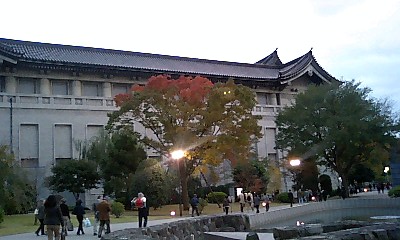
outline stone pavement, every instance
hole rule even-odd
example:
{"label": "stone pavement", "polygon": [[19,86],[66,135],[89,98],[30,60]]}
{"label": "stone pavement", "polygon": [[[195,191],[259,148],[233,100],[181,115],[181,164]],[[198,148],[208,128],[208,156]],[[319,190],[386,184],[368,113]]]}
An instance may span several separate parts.
{"label": "stone pavement", "polygon": [[[32,233],[19,234],[0,237],[0,240],[32,240],[47,239],[47,236],[36,236],[33,231]],[[75,240],[100,239],[93,235],[93,227],[84,228],[85,234],[80,236],[76,235],[77,228],[75,227],[74,231],[68,233],[67,239]],[[128,228],[138,228],[138,222],[130,222],[128,223],[111,224],[111,230],[114,231],[120,230]],[[363,198],[387,198],[387,191],[383,194],[378,194],[376,190],[371,192],[357,194],[352,196]],[[185,218],[176,218],[170,219],[154,220],[148,221],[148,226],[152,226],[184,219]],[[245,239],[245,235],[248,233],[225,233],[225,239]],[[289,205],[283,205],[281,206],[271,207],[269,211],[280,211],[278,210],[289,208]],[[260,236],[260,240],[268,240],[273,239],[271,234],[264,234]],[[244,214],[257,214],[251,211],[245,211]],[[259,211],[265,210],[263,208]]]}

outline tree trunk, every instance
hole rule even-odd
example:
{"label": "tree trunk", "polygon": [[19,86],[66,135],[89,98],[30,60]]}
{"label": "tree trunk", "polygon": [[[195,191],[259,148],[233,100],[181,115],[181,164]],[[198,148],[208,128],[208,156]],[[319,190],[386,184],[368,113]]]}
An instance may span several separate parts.
{"label": "tree trunk", "polygon": [[342,179],[343,183],[342,184],[345,190],[345,197],[348,198],[349,196],[349,188],[348,177],[344,175],[342,175]]}

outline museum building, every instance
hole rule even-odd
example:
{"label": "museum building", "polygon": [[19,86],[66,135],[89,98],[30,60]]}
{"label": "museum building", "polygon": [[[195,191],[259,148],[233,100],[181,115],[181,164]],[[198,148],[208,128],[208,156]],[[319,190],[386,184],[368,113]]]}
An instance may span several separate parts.
{"label": "museum building", "polygon": [[[213,82],[222,82],[232,79],[237,83],[250,87],[255,93],[258,103],[253,110],[253,114],[261,116],[259,123],[263,136],[256,145],[257,156],[261,159],[282,159],[282,153],[275,148],[276,125],[274,120],[279,110],[284,107],[293,104],[296,95],[306,89],[311,84],[321,84],[338,82],[338,80],[325,71],[317,62],[311,51],[284,64],[280,59],[276,50],[256,63],[240,63],[124,51],[96,48],[13,40],[0,38],[0,145],[10,146],[21,166],[26,168],[37,187],[39,197],[45,197],[50,192],[43,185],[44,176],[51,175],[51,167],[60,161],[79,158],[79,146],[98,134],[105,126],[108,120],[107,113],[117,110],[113,98],[116,94],[129,92],[132,85],[146,83],[149,77],[160,74],[168,74],[175,78],[181,75],[206,77]],[[152,137],[152,132],[135,123],[135,131],[147,136]],[[155,156],[153,152],[148,149],[148,156]]]}

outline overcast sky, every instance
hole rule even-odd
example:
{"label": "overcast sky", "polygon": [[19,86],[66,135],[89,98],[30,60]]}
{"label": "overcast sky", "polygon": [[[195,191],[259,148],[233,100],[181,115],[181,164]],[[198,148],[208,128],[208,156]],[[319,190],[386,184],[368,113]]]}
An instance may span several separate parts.
{"label": "overcast sky", "polygon": [[0,37],[21,40],[113,49],[235,62],[254,63],[277,49],[282,62],[287,62],[304,54],[313,48],[313,54],[320,65],[334,77],[345,80],[355,79],[373,90],[373,97],[390,98],[395,104],[395,109],[400,111],[400,0],[312,0],[274,1],[262,0],[258,1],[212,0],[193,1],[189,0],[131,1],[73,0],[66,1],[24,0],[8,0],[1,3],[1,16]]}

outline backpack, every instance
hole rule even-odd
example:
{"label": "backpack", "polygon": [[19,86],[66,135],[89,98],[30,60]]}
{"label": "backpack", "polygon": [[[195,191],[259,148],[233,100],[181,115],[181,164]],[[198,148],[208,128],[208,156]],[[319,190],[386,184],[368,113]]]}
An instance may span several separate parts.
{"label": "backpack", "polygon": [[135,202],[135,206],[138,208],[143,208],[144,207],[144,203],[142,199],[143,198],[137,198]]}
{"label": "backpack", "polygon": [[247,197],[247,201],[251,201],[251,196],[249,194]]}

